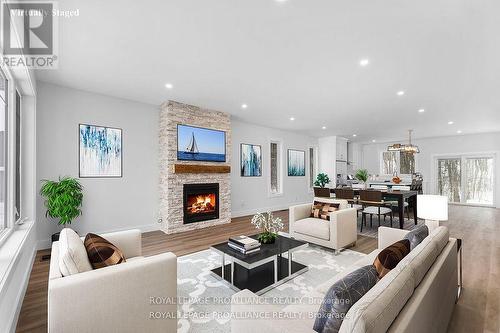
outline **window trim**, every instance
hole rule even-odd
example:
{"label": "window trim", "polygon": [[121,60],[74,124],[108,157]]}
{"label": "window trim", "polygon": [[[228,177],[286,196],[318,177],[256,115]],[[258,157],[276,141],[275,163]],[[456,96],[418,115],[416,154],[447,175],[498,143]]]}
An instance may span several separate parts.
{"label": "window trim", "polygon": [[[275,138],[274,139],[270,139],[268,144],[269,150],[269,172],[267,181],[268,185],[268,197],[279,197],[283,196],[284,192],[283,185],[283,140]],[[278,144],[277,154],[278,152],[277,164],[278,162],[277,169],[277,179],[278,183],[279,191],[276,192],[272,191],[271,182],[271,150],[270,148],[272,143]]]}
{"label": "window trim", "polygon": [[[15,218],[14,207],[15,203],[14,199],[15,181],[13,172],[15,168],[15,137],[13,137],[15,134],[15,112],[15,94],[17,90],[17,83],[9,69],[2,64],[0,64],[0,69],[7,80],[8,81],[6,97],[7,101],[6,143],[7,150],[6,155],[6,195],[5,199],[6,211],[5,228],[0,231],[0,246],[2,246],[15,229],[16,222],[19,220]],[[24,95],[20,94],[21,98]],[[0,49],[0,55],[2,54]]]}

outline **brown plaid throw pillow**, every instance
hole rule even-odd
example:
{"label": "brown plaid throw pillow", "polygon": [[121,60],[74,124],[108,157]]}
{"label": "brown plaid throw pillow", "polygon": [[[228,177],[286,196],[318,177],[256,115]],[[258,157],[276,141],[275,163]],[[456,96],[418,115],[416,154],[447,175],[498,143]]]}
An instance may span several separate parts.
{"label": "brown plaid throw pillow", "polygon": [[110,242],[104,238],[95,234],[89,233],[85,238],[84,243],[87,253],[90,262],[93,268],[96,269],[114,265],[119,264],[126,261],[125,257],[121,251],[114,245]]}
{"label": "brown plaid throw pillow", "polygon": [[310,217],[319,218],[326,220],[330,220],[329,212],[330,213],[338,210],[340,205],[339,204],[331,203],[327,203],[315,201],[313,204]]}

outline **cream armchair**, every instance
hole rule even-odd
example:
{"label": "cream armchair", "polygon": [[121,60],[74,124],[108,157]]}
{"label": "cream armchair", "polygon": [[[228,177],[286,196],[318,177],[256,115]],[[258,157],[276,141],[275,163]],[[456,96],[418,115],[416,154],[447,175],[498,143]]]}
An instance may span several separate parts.
{"label": "cream armchair", "polygon": [[[290,207],[289,212],[289,229],[291,237],[297,239],[334,249],[336,254],[343,248],[356,242],[357,238],[357,214],[355,208],[348,208],[348,203],[346,200],[324,199],[320,201],[323,201],[340,204],[339,210],[330,213],[330,221],[311,217],[312,204],[303,204]],[[314,200],[319,202],[319,197]]]}
{"label": "cream armchair", "polygon": [[48,332],[175,332],[177,328],[176,312],[177,280],[177,259],[173,253],[165,253],[149,257],[142,257],[141,233],[138,229],[106,234],[101,235],[118,247],[124,254],[127,261],[121,264],[63,277],[59,268],[59,242],[53,242],[52,247],[48,291]]}

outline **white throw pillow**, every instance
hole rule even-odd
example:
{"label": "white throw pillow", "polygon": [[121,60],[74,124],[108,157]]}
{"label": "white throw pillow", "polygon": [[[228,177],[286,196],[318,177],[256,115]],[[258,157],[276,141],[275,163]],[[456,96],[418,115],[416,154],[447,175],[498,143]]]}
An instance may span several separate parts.
{"label": "white throw pillow", "polygon": [[92,270],[83,241],[80,238],[76,232],[69,228],[65,228],[60,232],[59,245],[59,268],[63,276],[67,276]]}

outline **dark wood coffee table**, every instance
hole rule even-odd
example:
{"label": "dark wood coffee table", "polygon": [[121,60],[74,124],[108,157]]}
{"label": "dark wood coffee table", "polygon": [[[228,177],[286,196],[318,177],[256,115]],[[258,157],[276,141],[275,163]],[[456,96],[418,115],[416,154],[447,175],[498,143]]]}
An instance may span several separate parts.
{"label": "dark wood coffee table", "polygon": [[[222,259],[222,265],[212,270],[212,273],[222,280],[230,284],[231,287],[236,290],[248,289],[257,294],[260,295],[277,286],[308,270],[307,266],[292,260],[292,253],[297,250],[307,247],[308,243],[290,238],[279,234],[274,244],[262,244],[260,250],[257,252],[245,255],[229,247],[226,242],[211,246],[211,249],[221,255]],[[286,251],[288,255],[288,259],[282,256]],[[230,259],[230,263],[226,263],[226,257]],[[252,238],[257,239],[257,235],[253,235]]]}

